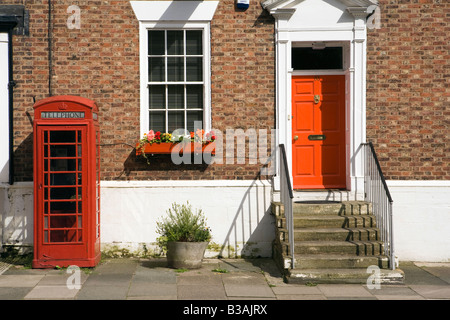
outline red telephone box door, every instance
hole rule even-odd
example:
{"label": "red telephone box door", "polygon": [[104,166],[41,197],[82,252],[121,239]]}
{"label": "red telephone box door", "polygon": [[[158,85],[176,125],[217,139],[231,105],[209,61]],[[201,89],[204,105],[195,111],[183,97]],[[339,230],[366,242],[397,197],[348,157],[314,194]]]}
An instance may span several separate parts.
{"label": "red telephone box door", "polygon": [[87,176],[85,168],[87,164],[86,135],[87,126],[38,126],[37,131],[38,146],[42,146],[37,150],[37,182],[38,186],[37,205],[42,214],[37,216],[38,232],[39,259],[44,260],[67,256],[66,252],[70,252],[70,260],[82,259],[87,257],[87,235],[83,233],[84,227],[87,222],[86,216],[87,208],[86,204],[87,194]]}

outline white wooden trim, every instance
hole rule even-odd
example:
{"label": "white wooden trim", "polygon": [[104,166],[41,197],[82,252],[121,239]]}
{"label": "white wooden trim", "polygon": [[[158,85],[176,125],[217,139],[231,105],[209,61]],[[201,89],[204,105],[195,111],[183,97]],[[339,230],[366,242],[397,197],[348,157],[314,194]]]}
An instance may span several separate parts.
{"label": "white wooden trim", "polygon": [[219,1],[130,1],[136,16],[140,23],[139,29],[140,49],[140,128],[141,136],[149,130],[148,91],[147,87],[148,83],[148,63],[147,54],[148,37],[147,30],[152,28],[165,29],[188,29],[192,28],[199,29],[203,29],[204,53],[203,61],[204,93],[203,120],[203,128],[207,131],[211,130],[211,71],[210,22],[213,17]]}
{"label": "white wooden trim", "polygon": [[139,21],[211,21],[218,5],[219,1],[129,1],[136,16]]}
{"label": "white wooden trim", "polygon": [[8,91],[9,59],[8,50],[9,46],[8,41],[8,33],[1,32],[0,35],[0,138],[0,183],[4,183],[9,182],[9,95]]}

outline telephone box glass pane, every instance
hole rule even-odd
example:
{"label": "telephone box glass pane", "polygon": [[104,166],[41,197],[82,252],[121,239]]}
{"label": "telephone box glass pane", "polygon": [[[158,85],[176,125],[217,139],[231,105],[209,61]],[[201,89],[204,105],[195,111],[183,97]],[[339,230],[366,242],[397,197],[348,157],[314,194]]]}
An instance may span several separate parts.
{"label": "telephone box glass pane", "polygon": [[50,150],[50,156],[56,158],[62,157],[60,158],[69,157],[75,157],[76,155],[76,145],[51,145]]}
{"label": "telephone box glass pane", "polygon": [[76,185],[76,173],[51,173],[50,176],[51,186],[66,185]]}
{"label": "telephone box glass pane", "polygon": [[69,142],[75,143],[76,141],[76,131],[50,131],[50,143],[71,143]]}
{"label": "telephone box glass pane", "polygon": [[50,200],[56,200],[71,199],[75,199],[76,195],[76,188],[52,188],[50,194]]}
{"label": "telephone box glass pane", "polygon": [[75,227],[76,219],[76,217],[74,216],[52,216],[50,220],[50,228],[71,228]]}
{"label": "telephone box glass pane", "polygon": [[76,171],[76,159],[62,159],[60,160],[51,160],[50,163],[50,170],[53,171]]}
{"label": "telephone box glass pane", "polygon": [[65,201],[61,202],[51,202],[50,205],[50,213],[52,214],[65,213],[76,213],[76,201]]}

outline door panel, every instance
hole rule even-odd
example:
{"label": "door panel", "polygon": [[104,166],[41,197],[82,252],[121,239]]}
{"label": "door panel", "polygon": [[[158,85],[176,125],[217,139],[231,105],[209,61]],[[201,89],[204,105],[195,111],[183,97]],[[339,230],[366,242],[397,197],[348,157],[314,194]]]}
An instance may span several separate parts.
{"label": "door panel", "polygon": [[317,76],[313,77],[301,76],[294,76],[292,80],[292,111],[293,119],[292,124],[293,184],[296,189],[345,188],[346,184],[345,145],[345,76]]}

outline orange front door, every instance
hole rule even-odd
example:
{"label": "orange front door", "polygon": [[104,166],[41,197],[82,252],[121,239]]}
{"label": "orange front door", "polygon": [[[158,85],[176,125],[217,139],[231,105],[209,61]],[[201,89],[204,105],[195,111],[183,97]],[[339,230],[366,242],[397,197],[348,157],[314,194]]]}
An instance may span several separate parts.
{"label": "orange front door", "polygon": [[346,188],[345,123],[345,76],[338,76],[293,76],[292,81],[292,145],[293,163],[292,168],[294,189]]}

